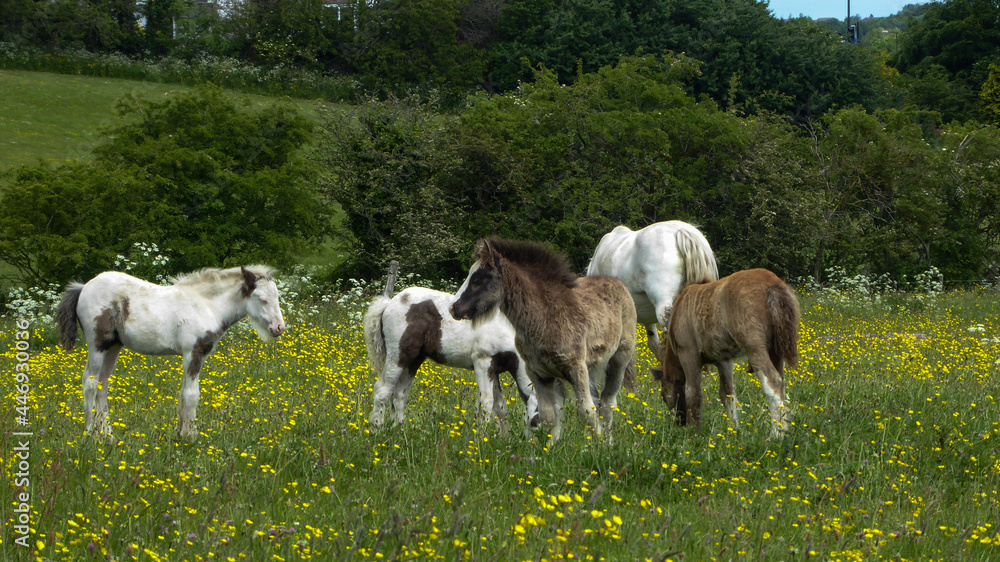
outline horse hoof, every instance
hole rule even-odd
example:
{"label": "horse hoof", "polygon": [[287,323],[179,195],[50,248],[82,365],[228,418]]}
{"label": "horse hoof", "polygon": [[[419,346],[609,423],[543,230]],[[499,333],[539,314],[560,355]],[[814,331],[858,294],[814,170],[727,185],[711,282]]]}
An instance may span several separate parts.
{"label": "horse hoof", "polygon": [[529,425],[532,428],[537,428],[539,424],[539,415],[535,414],[531,419]]}
{"label": "horse hoof", "polygon": [[91,431],[86,433],[86,437],[101,441],[107,444],[117,444],[117,439],[114,435],[109,429],[104,431]]}
{"label": "horse hoof", "polygon": [[199,433],[197,429],[189,425],[183,429],[178,432],[178,437],[183,440],[191,442],[195,441],[198,437]]}

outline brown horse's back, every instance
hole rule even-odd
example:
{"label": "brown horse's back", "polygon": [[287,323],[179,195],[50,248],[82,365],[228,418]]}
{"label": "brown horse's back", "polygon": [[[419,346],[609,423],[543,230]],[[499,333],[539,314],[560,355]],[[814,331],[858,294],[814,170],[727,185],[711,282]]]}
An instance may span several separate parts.
{"label": "brown horse's back", "polygon": [[737,272],[712,283],[690,285],[681,291],[676,299],[669,333],[675,346],[696,348],[706,359],[713,361],[729,360],[742,355],[749,348],[767,348],[772,357],[783,359],[792,365],[796,365],[799,313],[797,301],[791,289],[772,272],[760,268]]}
{"label": "brown horse's back", "polygon": [[734,358],[747,355],[750,368],[757,373],[769,405],[774,434],[779,435],[788,430],[789,410],[785,407],[784,364],[796,365],[799,315],[797,301],[792,290],[773,273],[763,269],[752,269],[735,273],[716,282],[688,286],[676,297],[668,331],[669,343],[664,353],[661,396],[666,403],[676,410],[681,423],[699,425],[701,404],[701,371],[704,363],[714,363],[719,370],[720,398],[732,423],[739,417],[732,377]]}
{"label": "brown horse's back", "polygon": [[625,353],[629,358],[629,366],[626,370],[624,384],[627,389],[634,390],[635,384],[633,364],[633,357],[636,341],[637,314],[631,294],[624,284],[619,280],[611,277],[589,276],[578,279],[577,294],[582,308],[590,313],[585,317],[591,322],[601,322],[604,326],[593,325],[586,332],[592,337],[619,333],[618,341],[593,341],[587,342],[594,347],[605,347],[611,349],[617,349],[619,354]]}

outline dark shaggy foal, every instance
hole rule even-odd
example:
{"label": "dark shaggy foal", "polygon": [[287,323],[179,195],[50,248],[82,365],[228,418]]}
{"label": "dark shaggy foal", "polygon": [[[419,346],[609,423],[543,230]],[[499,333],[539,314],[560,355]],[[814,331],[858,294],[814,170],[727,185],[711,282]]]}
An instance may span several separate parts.
{"label": "dark shaggy foal", "polygon": [[[605,277],[577,277],[570,269],[564,257],[539,244],[490,238],[479,242],[475,254],[476,261],[450,310],[455,319],[471,318],[474,323],[487,317],[497,306],[514,327],[516,348],[524,360],[536,393],[541,423],[551,428],[550,445],[557,441],[561,432],[562,386],[557,379],[567,380],[573,387],[580,410],[597,436],[606,431],[609,437],[618,392],[627,376],[631,380],[636,332],[636,313],[631,294],[619,280]],[[603,380],[604,384],[596,407],[589,388]]]}

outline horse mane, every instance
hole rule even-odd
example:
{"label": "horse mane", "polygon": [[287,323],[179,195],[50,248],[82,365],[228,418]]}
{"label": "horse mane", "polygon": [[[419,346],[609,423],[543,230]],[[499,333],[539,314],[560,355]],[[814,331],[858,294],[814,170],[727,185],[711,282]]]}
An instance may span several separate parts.
{"label": "horse mane", "polygon": [[[226,269],[214,268],[204,268],[197,271],[170,278],[173,286],[197,289],[214,286],[234,284],[243,282],[243,275],[240,266]],[[272,280],[276,271],[271,267],[263,265],[254,265],[244,267],[257,276],[259,280],[264,281]]]}
{"label": "horse mane", "polygon": [[558,283],[568,287],[575,287],[578,277],[572,270],[566,257],[542,244],[536,242],[507,240],[497,237],[491,237],[484,240],[477,249],[475,258],[481,262],[486,263],[490,254],[495,253],[518,267],[531,271],[535,277],[549,282]]}

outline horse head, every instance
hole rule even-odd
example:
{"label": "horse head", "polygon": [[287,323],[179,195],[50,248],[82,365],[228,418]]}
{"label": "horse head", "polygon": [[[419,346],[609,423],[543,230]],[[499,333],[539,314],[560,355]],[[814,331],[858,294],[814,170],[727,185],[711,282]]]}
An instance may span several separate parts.
{"label": "horse head", "polygon": [[243,293],[247,299],[247,313],[250,318],[255,329],[262,340],[268,341],[281,335],[285,329],[285,325],[279,303],[279,294],[273,278],[269,276],[259,275],[245,267],[241,267],[243,278]]}
{"label": "horse head", "polygon": [[473,265],[467,278],[458,291],[456,300],[449,309],[453,317],[457,320],[470,319],[474,321],[485,316],[495,309],[501,298],[502,288],[501,280],[503,259],[494,249],[489,240],[480,240],[476,249],[475,256],[477,260]]}

